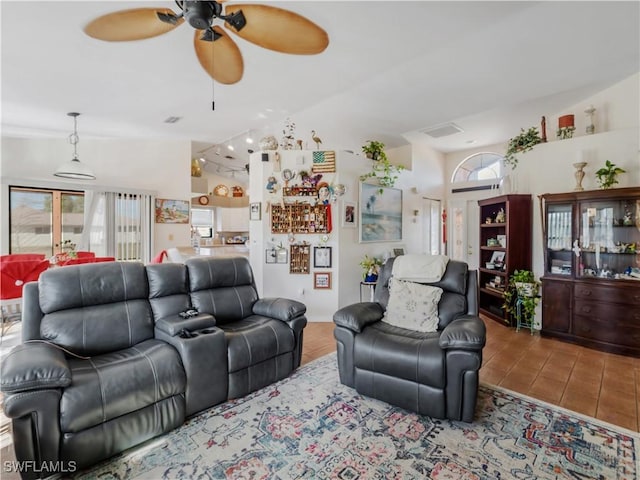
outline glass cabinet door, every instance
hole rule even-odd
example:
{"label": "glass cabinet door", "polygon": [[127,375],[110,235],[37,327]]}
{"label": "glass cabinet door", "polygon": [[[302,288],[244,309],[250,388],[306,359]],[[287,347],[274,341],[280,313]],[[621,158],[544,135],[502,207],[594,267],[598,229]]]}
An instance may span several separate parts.
{"label": "glass cabinet door", "polygon": [[580,215],[579,222],[579,241],[581,250],[578,277],[592,277],[616,279],[634,277],[640,277],[640,256],[637,250],[640,243],[640,200],[620,199],[622,200],[609,200],[581,202],[579,206]]}
{"label": "glass cabinet door", "polygon": [[548,204],[546,217],[546,273],[553,275],[571,275],[573,270],[572,233],[572,203],[564,204]]}

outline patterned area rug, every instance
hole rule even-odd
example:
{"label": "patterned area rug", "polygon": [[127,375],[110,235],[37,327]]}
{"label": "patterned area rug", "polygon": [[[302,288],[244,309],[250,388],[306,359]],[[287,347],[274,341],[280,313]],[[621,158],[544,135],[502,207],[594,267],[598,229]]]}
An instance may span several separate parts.
{"label": "patterned area rug", "polygon": [[339,383],[335,354],[330,354],[301,368],[291,377],[244,398],[217,406],[191,419],[179,429],[124,453],[74,477],[86,479],[358,479],[445,479],[449,480],[500,479],[637,479],[639,473],[640,435],[623,429],[504,390],[482,385],[474,424],[429,419],[362,396]]}

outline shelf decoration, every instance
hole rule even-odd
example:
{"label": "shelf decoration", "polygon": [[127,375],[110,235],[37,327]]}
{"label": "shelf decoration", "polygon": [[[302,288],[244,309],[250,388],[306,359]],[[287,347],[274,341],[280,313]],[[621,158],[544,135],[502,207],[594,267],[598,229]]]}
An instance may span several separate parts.
{"label": "shelf decoration", "polygon": [[609,189],[614,185],[619,183],[617,179],[617,176],[622,173],[626,173],[625,170],[617,166],[608,160],[605,161],[605,166],[596,171],[597,180],[600,185],[602,189]]}
{"label": "shelf decoration", "polygon": [[558,120],[558,129],[556,134],[559,139],[567,139],[572,138],[575,130],[574,121],[574,117],[573,113],[568,115],[560,116]]}
{"label": "shelf decoration", "polygon": [[592,105],[584,111],[585,114],[587,118],[587,125],[585,131],[586,135],[595,134],[594,115],[596,110]]}
{"label": "shelf decoration", "polygon": [[310,274],[310,245],[308,244],[290,245],[290,274]]}
{"label": "shelf decoration", "polygon": [[515,155],[532,150],[534,146],[542,142],[542,139],[539,134],[537,127],[530,127],[528,130],[520,129],[520,134],[514,137],[509,140],[506,152],[504,158],[504,162],[505,166],[510,166],[512,170],[516,168],[518,163],[518,159]]}

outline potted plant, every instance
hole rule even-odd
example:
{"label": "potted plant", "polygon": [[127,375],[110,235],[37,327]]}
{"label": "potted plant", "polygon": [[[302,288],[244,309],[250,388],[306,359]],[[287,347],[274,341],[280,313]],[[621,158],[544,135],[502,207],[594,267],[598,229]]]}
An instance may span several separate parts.
{"label": "potted plant", "polygon": [[522,127],[520,133],[520,134],[510,139],[507,148],[504,159],[504,163],[514,169],[517,167],[518,160],[515,154],[529,151],[536,145],[542,142],[542,140],[539,134],[537,127],[532,127],[525,131]]}
{"label": "potted plant", "polygon": [[366,157],[375,160],[386,160],[386,155],[384,151],[385,144],[378,141],[368,140],[366,144],[362,146],[362,151],[365,153]]}
{"label": "potted plant", "polygon": [[507,313],[515,317],[518,312],[518,303],[520,307],[521,322],[528,325],[532,324],[535,314],[535,309],[540,300],[539,291],[541,284],[535,277],[532,271],[528,270],[515,270],[509,278],[508,284],[504,294],[504,303],[503,307]]}
{"label": "potted plant", "polygon": [[369,257],[366,253],[364,257],[360,262],[360,265],[363,269],[363,281],[370,283],[376,282],[379,274],[379,269],[382,264],[382,260],[376,257]]}
{"label": "potted plant", "polygon": [[[374,159],[371,171],[360,176],[361,182],[371,178],[376,179],[381,186],[386,187],[393,187],[399,176],[399,173],[405,168],[402,166],[396,166],[390,163],[384,151],[384,143],[376,141],[370,141],[361,148],[368,158]],[[382,187],[378,192],[383,193]]]}
{"label": "potted plant", "polygon": [[626,173],[626,171],[607,160],[606,159],[605,166],[596,171],[595,174],[597,176],[597,180],[600,185],[602,189],[607,189],[611,188],[615,184],[619,183],[617,179],[617,175],[622,173]]}

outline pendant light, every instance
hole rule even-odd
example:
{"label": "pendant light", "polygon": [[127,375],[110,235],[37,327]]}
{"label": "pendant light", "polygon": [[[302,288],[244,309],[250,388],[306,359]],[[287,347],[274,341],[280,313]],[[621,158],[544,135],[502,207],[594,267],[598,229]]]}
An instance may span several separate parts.
{"label": "pendant light", "polygon": [[77,118],[80,114],[76,112],[71,112],[67,115],[74,118],[74,132],[69,137],[69,142],[73,145],[74,149],[73,158],[59,167],[54,174],[55,176],[78,180],[95,180],[96,178],[92,171],[85,165],[79,161],[77,151],[77,146],[79,139],[77,132]]}

